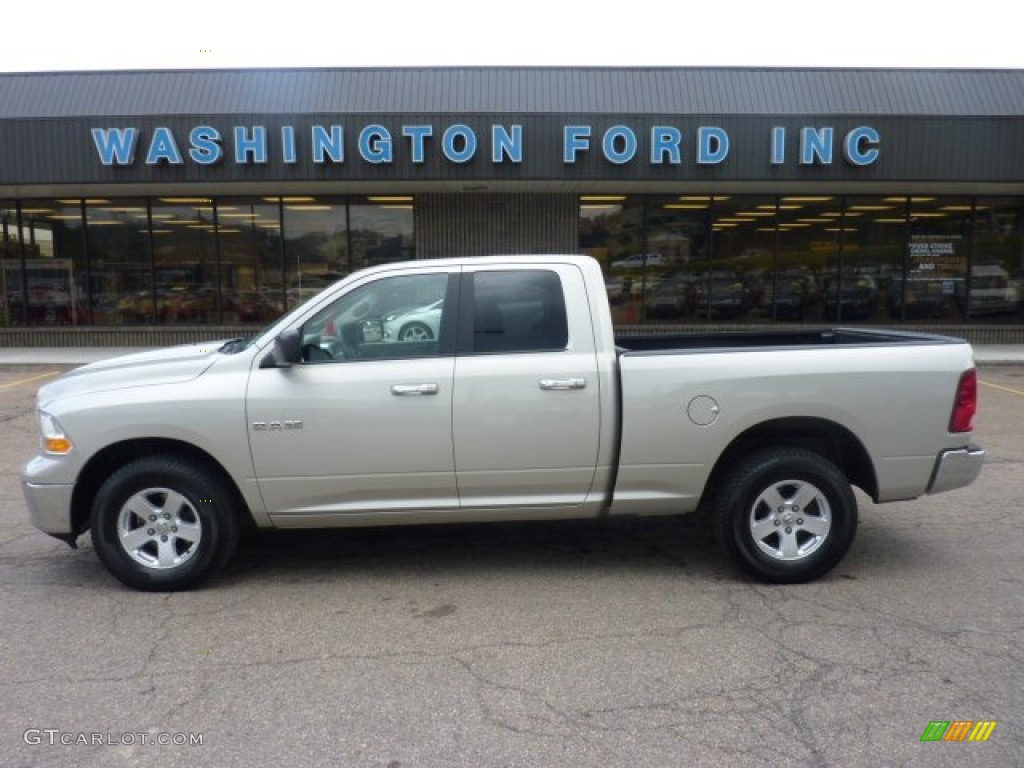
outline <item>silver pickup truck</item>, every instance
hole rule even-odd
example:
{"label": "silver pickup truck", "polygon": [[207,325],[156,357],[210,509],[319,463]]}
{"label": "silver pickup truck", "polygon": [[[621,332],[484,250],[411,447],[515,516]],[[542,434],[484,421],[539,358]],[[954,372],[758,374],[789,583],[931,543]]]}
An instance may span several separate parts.
{"label": "silver pickup truck", "polygon": [[186,346],[122,357],[76,369],[41,388],[38,396],[41,448],[23,470],[23,487],[35,526],[71,544],[88,529],[101,562],[123,583],[146,591],[194,588],[228,561],[244,527],[291,528],[679,514],[705,510],[726,554],[752,576],[781,584],[811,580],[833,569],[850,547],[858,524],[854,485],[877,502],[910,499],[971,484],[981,469],[984,452],[971,443],[977,386],[971,348],[963,340],[856,328],[615,339],[601,269],[595,260],[579,256],[474,258],[389,264],[349,275],[251,339]]}

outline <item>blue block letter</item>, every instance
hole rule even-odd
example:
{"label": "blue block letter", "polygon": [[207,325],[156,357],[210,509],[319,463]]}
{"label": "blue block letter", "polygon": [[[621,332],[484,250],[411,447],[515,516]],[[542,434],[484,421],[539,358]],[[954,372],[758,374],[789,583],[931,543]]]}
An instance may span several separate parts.
{"label": "blue block letter", "polygon": [[492,125],[492,162],[496,164],[503,162],[506,157],[511,163],[521,163],[523,155],[522,138],[522,125],[512,125],[510,131],[499,125]]}
{"label": "blue block letter", "polygon": [[833,127],[824,127],[820,129],[815,129],[811,127],[803,127],[801,133],[800,165],[807,165],[819,164],[831,166],[833,153]]}
{"label": "blue block letter", "polygon": [[183,164],[183,159],[172,133],[168,127],[157,127],[154,132],[146,158],[146,165],[156,165],[163,161],[173,165]]}
{"label": "blue block letter", "polygon": [[209,126],[196,126],[190,133],[190,146],[189,154],[194,163],[201,165],[213,165],[221,161],[224,153],[220,144],[222,134],[216,129]]}
{"label": "blue block letter", "polygon": [[782,165],[785,161],[785,139],[786,131],[785,127],[776,126],[772,130],[771,153],[771,165]]}
{"label": "blue block letter", "polygon": [[422,164],[425,160],[425,138],[432,136],[433,130],[431,125],[410,125],[402,127],[402,135],[410,139],[411,149],[411,159],[414,164]]}
{"label": "blue block letter", "polygon": [[591,130],[590,126],[565,126],[564,131],[563,160],[564,164],[571,164],[576,163],[578,152],[589,150],[590,144],[589,138],[591,134]]}
{"label": "blue block letter", "polygon": [[247,135],[246,128],[242,126],[235,126],[234,131],[235,150],[234,155],[236,164],[246,164],[251,161],[255,164],[265,164],[267,160],[267,143],[266,130],[264,126],[253,126],[251,137]]}
{"label": "blue block letter", "polygon": [[378,164],[391,163],[393,159],[392,138],[388,129],[381,125],[375,124],[364,127],[360,133],[358,143],[360,154],[365,161],[372,164]]}
{"label": "blue block letter", "polygon": [[[471,128],[463,124],[455,124],[446,129],[442,138],[442,148],[445,155],[451,162],[464,163],[472,159],[477,149],[477,140],[475,134]],[[461,138],[462,150],[457,149],[456,142]]]}
{"label": "blue block letter", "polygon": [[697,162],[702,165],[717,164],[725,160],[729,151],[729,136],[724,129],[712,126],[701,126],[698,130],[698,153]]}
{"label": "blue block letter", "polygon": [[131,165],[134,161],[135,150],[138,133],[137,129],[133,127],[124,129],[116,128],[107,129],[93,128],[91,132],[101,163],[105,166],[116,165]]}
{"label": "blue block letter", "polygon": [[294,126],[283,126],[281,129],[282,151],[282,158],[284,163],[289,164],[293,164],[297,162],[297,157],[295,131]]}
{"label": "blue block letter", "polygon": [[862,126],[849,131],[844,140],[844,156],[849,163],[855,166],[863,166],[872,164],[878,159],[879,153],[877,146],[880,140],[880,136],[877,130],[868,126]]}
{"label": "blue block letter", "polygon": [[666,154],[670,165],[681,165],[681,147],[682,135],[680,129],[670,126],[656,126],[652,128],[651,139],[650,164],[664,164]]}
{"label": "blue block letter", "polygon": [[328,156],[333,163],[344,163],[344,137],[343,126],[333,125],[328,128],[316,124],[312,129],[312,155],[314,164],[323,164]]}
{"label": "blue block letter", "polygon": [[619,165],[627,163],[633,159],[637,150],[637,139],[635,134],[628,126],[617,125],[608,129],[603,136],[602,149],[604,156],[609,162]]}

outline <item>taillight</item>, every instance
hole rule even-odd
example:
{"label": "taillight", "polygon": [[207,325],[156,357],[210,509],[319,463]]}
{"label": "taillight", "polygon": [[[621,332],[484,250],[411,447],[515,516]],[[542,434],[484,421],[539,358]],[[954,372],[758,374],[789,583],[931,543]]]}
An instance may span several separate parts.
{"label": "taillight", "polygon": [[949,427],[949,431],[955,433],[964,433],[973,431],[973,419],[977,410],[977,374],[975,369],[970,369],[962,374],[959,381]]}

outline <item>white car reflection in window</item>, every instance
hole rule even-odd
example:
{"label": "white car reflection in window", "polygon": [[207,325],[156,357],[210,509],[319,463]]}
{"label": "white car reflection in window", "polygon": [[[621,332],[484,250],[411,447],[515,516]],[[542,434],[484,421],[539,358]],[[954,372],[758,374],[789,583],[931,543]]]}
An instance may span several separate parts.
{"label": "white car reflection in window", "polygon": [[438,337],[444,299],[440,299],[425,307],[419,307],[385,316],[383,323],[385,341],[425,341],[432,340]]}

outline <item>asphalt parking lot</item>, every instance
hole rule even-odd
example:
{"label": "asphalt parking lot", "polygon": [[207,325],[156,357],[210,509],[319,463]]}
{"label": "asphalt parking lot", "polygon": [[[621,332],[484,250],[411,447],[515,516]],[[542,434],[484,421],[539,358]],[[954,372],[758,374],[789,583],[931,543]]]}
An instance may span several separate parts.
{"label": "asphalt parking lot", "polygon": [[[75,552],[29,525],[17,473],[36,445],[33,393],[58,367],[0,367],[0,664],[0,763],[6,766],[225,766],[288,765],[384,768],[526,766],[1024,766],[1024,366],[982,366],[977,439],[988,451],[987,465],[974,487],[916,501],[876,507],[861,495],[861,527],[850,555],[832,575],[811,585],[768,588],[734,574],[702,528],[679,520],[415,528],[263,535],[244,543],[228,570],[203,591],[147,595],[125,589],[101,568],[85,536]],[[986,742],[921,742],[931,721],[995,721]]]}

